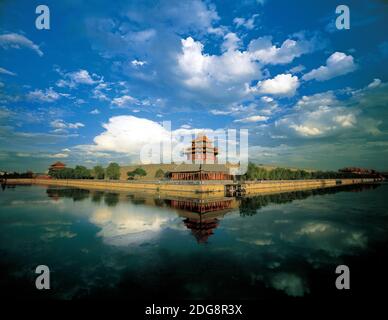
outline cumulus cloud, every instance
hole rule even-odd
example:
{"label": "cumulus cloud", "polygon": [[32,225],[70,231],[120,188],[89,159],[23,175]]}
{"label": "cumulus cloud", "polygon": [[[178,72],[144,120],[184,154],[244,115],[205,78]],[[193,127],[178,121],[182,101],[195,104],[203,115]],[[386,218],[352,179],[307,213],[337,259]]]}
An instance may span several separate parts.
{"label": "cumulus cloud", "polygon": [[174,22],[173,28],[181,30],[194,31],[206,31],[214,25],[220,18],[216,10],[215,6],[199,0],[185,1],[179,1],[169,1],[168,4],[162,4],[155,13],[162,23],[171,26],[170,20]]}
{"label": "cumulus cloud", "polygon": [[77,129],[81,128],[85,126],[83,123],[79,122],[72,123],[68,123],[61,119],[58,119],[51,121],[50,124],[51,127],[55,129],[52,131],[56,133],[67,132],[66,128],[67,129]]}
{"label": "cumulus cloud", "polygon": [[111,104],[120,108],[128,107],[135,104],[139,104],[139,100],[129,95],[123,95],[123,96],[115,98],[112,100]]}
{"label": "cumulus cloud", "polygon": [[223,50],[226,51],[230,50],[234,50],[238,49],[241,40],[239,38],[235,33],[229,32],[224,37],[224,41],[222,45]]}
{"label": "cumulus cloud", "polygon": [[258,38],[253,40],[249,43],[248,50],[251,56],[255,59],[259,61],[264,64],[284,64],[292,62],[295,58],[299,57],[304,54],[314,51],[316,46],[316,42],[314,39],[310,40],[306,40],[300,33],[295,39],[286,39],[279,48],[272,43],[272,37],[268,36]]}
{"label": "cumulus cloud", "polygon": [[305,66],[304,66],[300,64],[290,69],[289,70],[288,72],[293,74],[300,73],[305,70]]}
{"label": "cumulus cloud", "polygon": [[16,76],[16,73],[10,71],[4,68],[0,67],[0,74],[4,74],[12,76]]}
{"label": "cumulus cloud", "polygon": [[359,112],[356,110],[347,108],[342,106],[333,93],[329,91],[330,92],[321,93],[310,96],[304,96],[299,100],[294,108],[293,112],[276,121],[275,123],[276,127],[287,131],[291,134],[295,134],[302,137],[316,137],[329,136],[351,128],[355,127],[357,123],[357,116]]}
{"label": "cumulus cloud", "polygon": [[145,146],[156,147],[160,146],[160,143],[172,143],[172,154],[176,161],[184,161],[185,159],[181,153],[182,149],[188,145],[193,137],[201,133],[210,136],[215,135],[216,131],[209,129],[199,128],[195,129],[184,126],[175,130],[170,131],[168,127],[163,124],[144,118],[135,117],[135,116],[122,115],[120,116],[111,117],[108,122],[103,124],[104,131],[93,139],[94,144],[86,145],[78,145],[75,149],[91,155],[102,152],[110,152],[115,155],[126,154],[126,161],[130,160],[138,162],[140,160],[161,162],[160,158],[156,153],[155,156],[159,159],[150,159],[146,154],[144,159],[139,159],[141,152],[148,152],[143,150]]}
{"label": "cumulus cloud", "polygon": [[240,84],[245,81],[248,81],[256,77],[261,77],[260,69],[258,65],[253,61],[248,53],[235,50],[229,45],[229,49],[220,56],[205,54],[203,52],[203,44],[190,37],[181,40],[182,46],[182,53],[178,55],[178,63],[179,69],[183,76],[185,86],[192,88],[203,89],[211,91],[217,86],[226,91],[234,84]]}
{"label": "cumulus cloud", "polygon": [[380,86],[382,82],[380,79],[376,78],[368,85],[368,88],[376,88]]}
{"label": "cumulus cloud", "polygon": [[356,70],[357,66],[354,62],[353,56],[340,52],[334,52],[326,61],[326,65],[320,67],[316,69],[314,69],[307,73],[301,78],[306,81],[314,79],[318,81],[323,81],[352,72]]}
{"label": "cumulus cloud", "polygon": [[[224,36],[224,40],[221,47],[223,51],[221,55],[213,55],[204,53],[204,47],[202,43],[190,37],[181,40],[182,52],[177,56],[179,74],[186,87],[197,90],[205,91],[213,96],[217,95],[221,97],[225,97],[232,96],[235,100],[251,92],[244,90],[248,82],[260,80],[263,76],[262,67],[267,64],[284,64],[292,61],[303,54],[310,52],[316,49],[316,39],[306,40],[302,34],[293,35],[295,39],[286,39],[280,47],[272,44],[272,37],[264,37],[252,40],[245,51],[239,49],[241,42],[238,36],[234,32],[229,32]],[[290,74],[283,74],[260,83],[260,88],[251,88],[252,92],[263,93],[287,96],[292,96],[299,85],[298,77]]]}
{"label": "cumulus cloud", "polygon": [[98,83],[102,81],[102,79],[95,74],[91,74],[86,70],[80,69],[80,70],[72,72],[66,73],[62,73],[63,77],[63,79],[58,80],[56,84],[59,87],[68,87],[72,88],[78,86],[79,84],[88,85],[92,85]]}
{"label": "cumulus cloud", "polygon": [[67,153],[55,153],[57,154],[51,154],[47,156],[50,158],[66,158],[70,155]]}
{"label": "cumulus cloud", "polygon": [[149,144],[158,143],[163,140],[168,141],[170,138],[168,131],[160,124],[150,120],[142,118],[138,118],[133,116],[117,116],[109,119],[108,123],[102,124],[105,131],[94,138],[94,145],[82,148],[88,148],[89,150],[104,151],[127,153],[133,155],[137,155],[145,144]]}
{"label": "cumulus cloud", "polygon": [[19,34],[13,33],[6,33],[8,34],[4,34],[0,35],[0,47],[7,49],[10,48],[14,48],[19,49],[23,47],[30,49],[36,52],[39,56],[43,56],[43,52],[40,50],[39,46],[35,44],[30,40],[24,36]]}
{"label": "cumulus cloud", "polygon": [[32,91],[27,94],[27,98],[30,100],[44,102],[53,102],[59,99],[60,99],[61,95],[62,94],[60,94],[51,88],[44,90],[35,89],[37,90]]}
{"label": "cumulus cloud", "polygon": [[131,64],[135,67],[140,67],[145,65],[146,64],[148,63],[145,61],[135,59],[131,61]]}
{"label": "cumulus cloud", "polygon": [[257,122],[261,122],[266,121],[270,118],[269,117],[260,115],[254,115],[256,116],[251,116],[241,119],[237,119],[233,121],[235,122],[252,123]]}
{"label": "cumulus cloud", "polygon": [[241,17],[237,17],[233,19],[233,23],[235,24],[237,28],[243,27],[249,30],[252,30],[255,26],[255,21],[259,14],[253,14],[251,18],[247,19]]}
{"label": "cumulus cloud", "polygon": [[300,84],[298,77],[291,74],[279,74],[273,78],[261,81],[258,82],[256,86],[252,87],[247,87],[247,92],[251,93],[266,94],[282,96],[291,96],[295,95],[295,93]]}
{"label": "cumulus cloud", "polygon": [[100,114],[100,111],[98,109],[94,109],[89,113],[95,115]]}

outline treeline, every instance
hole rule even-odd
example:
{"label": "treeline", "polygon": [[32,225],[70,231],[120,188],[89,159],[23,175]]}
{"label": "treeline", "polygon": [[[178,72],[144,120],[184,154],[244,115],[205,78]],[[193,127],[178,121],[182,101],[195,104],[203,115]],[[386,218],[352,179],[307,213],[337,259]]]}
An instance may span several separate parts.
{"label": "treeline", "polygon": [[242,177],[245,180],[290,180],[313,179],[335,179],[358,178],[367,178],[371,176],[367,174],[359,174],[348,172],[324,171],[312,171],[312,172],[300,169],[294,170],[279,167],[271,170],[268,170],[262,167],[258,166],[253,163],[249,163],[247,171]]}
{"label": "treeline", "polygon": [[103,179],[118,180],[120,177],[120,166],[116,163],[111,163],[105,168],[101,166],[96,166],[92,169],[89,169],[84,166],[77,165],[75,168],[50,169],[48,173],[51,177],[58,179],[97,179],[101,180]]}
{"label": "treeline", "polygon": [[7,179],[19,179],[32,178],[34,177],[34,173],[32,171],[28,171],[26,172],[21,173],[17,172],[2,172],[4,173],[0,174],[0,178]]}

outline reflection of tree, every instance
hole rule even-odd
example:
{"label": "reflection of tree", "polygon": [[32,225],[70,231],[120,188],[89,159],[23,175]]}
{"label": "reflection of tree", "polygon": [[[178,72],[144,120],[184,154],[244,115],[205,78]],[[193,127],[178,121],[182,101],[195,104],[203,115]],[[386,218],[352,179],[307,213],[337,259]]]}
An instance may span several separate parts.
{"label": "reflection of tree", "polygon": [[102,191],[95,191],[92,195],[92,199],[91,197],[92,202],[96,203],[100,203],[104,194],[104,192]]}
{"label": "reflection of tree", "polygon": [[140,205],[145,204],[146,200],[144,199],[134,199],[133,198],[132,203],[136,205]]}
{"label": "reflection of tree", "polygon": [[260,208],[267,206],[272,203],[282,204],[291,202],[295,200],[300,200],[316,195],[332,194],[340,192],[359,192],[370,189],[376,189],[379,185],[377,184],[362,184],[358,185],[353,185],[320,189],[297,191],[274,194],[263,195],[241,199],[240,210],[240,216],[250,216],[255,215]]}
{"label": "reflection of tree", "polygon": [[155,206],[160,207],[165,207],[166,205],[166,201],[163,199],[156,198],[155,200],[154,198],[154,202]]}
{"label": "reflection of tree", "polygon": [[85,189],[69,188],[61,188],[49,187],[51,188],[47,188],[46,192],[49,197],[52,198],[57,199],[63,197],[67,198],[71,198],[75,201],[80,201],[85,199],[89,197],[89,195],[90,191]]}
{"label": "reflection of tree", "polygon": [[137,198],[134,194],[128,194],[127,197],[128,200],[132,203],[136,205],[138,205],[145,204],[146,200],[147,199],[141,199]]}
{"label": "reflection of tree", "polygon": [[119,195],[120,194],[116,193],[108,192],[110,193],[106,193],[104,199],[106,205],[111,206],[116,206],[119,201]]}

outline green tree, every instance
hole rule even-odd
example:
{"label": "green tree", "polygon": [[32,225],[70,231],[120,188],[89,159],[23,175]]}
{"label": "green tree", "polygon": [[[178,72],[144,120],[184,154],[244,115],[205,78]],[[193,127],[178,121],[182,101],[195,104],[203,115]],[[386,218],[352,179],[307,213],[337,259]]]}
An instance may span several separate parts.
{"label": "green tree", "polygon": [[104,179],[105,177],[105,171],[103,167],[98,165],[94,167],[93,170],[94,177],[97,179]]}
{"label": "green tree", "polygon": [[83,166],[77,165],[74,170],[74,178],[79,179],[89,179],[93,176],[91,176],[91,171],[85,167]]}
{"label": "green tree", "polygon": [[155,178],[161,179],[165,176],[165,172],[160,168],[156,171],[155,176]]}
{"label": "green tree", "polygon": [[147,173],[146,172],[143,168],[140,167],[136,168],[136,169],[132,171],[128,171],[127,174],[129,180],[136,178],[136,176],[146,176]]}
{"label": "green tree", "polygon": [[106,169],[106,176],[110,179],[114,180],[118,180],[120,177],[120,166],[116,163],[110,163]]}

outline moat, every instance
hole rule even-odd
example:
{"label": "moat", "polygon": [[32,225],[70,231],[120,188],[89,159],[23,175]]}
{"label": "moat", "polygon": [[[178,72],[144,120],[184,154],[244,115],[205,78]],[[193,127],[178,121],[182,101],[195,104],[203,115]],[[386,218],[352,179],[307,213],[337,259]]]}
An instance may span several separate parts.
{"label": "moat", "polygon": [[[6,186],[0,193],[0,282],[2,296],[20,298],[32,297],[37,298],[72,299],[114,297],[137,299],[169,298],[180,299],[221,299],[225,298],[254,299],[336,296],[347,295],[335,289],[335,266],[347,263],[352,273],[352,295],[364,296],[371,293],[373,282],[367,282],[366,274],[374,274],[386,269],[388,238],[388,213],[385,200],[388,193],[388,184],[367,184],[335,187],[238,198],[217,197],[213,198],[163,197],[141,193],[113,192],[53,186],[26,185]],[[51,272],[51,290],[39,291],[34,287],[36,265],[49,265]]]}

